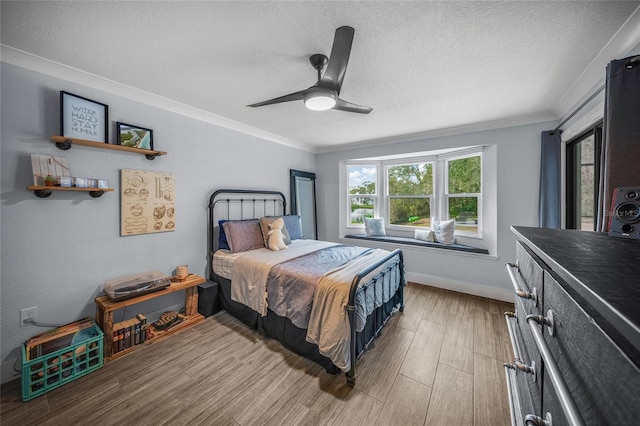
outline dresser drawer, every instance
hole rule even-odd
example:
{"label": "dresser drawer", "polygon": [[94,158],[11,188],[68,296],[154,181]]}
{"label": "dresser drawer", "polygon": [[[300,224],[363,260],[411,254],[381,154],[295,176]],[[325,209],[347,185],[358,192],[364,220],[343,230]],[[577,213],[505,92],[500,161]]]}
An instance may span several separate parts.
{"label": "dresser drawer", "polygon": [[[543,304],[546,317],[552,317],[547,313],[552,312],[553,327],[543,326],[543,336],[553,359],[557,365],[585,424],[604,425],[628,425],[633,424],[640,419],[640,407],[637,402],[640,391],[640,371],[577,303],[575,294],[570,295],[552,274],[545,270],[544,275],[544,295]],[[554,426],[568,424],[561,408],[557,403],[556,389],[548,389],[552,385],[544,370],[542,379],[543,385],[543,412],[551,412]],[[549,333],[553,329],[554,334]]]}
{"label": "dresser drawer", "polygon": [[522,277],[528,286],[528,290],[532,291],[534,287],[541,287],[543,282],[543,270],[538,259],[523,243],[518,241],[516,245],[516,258],[520,273]]}
{"label": "dresser drawer", "polygon": [[529,313],[534,313],[538,314],[542,313],[543,287],[543,270],[536,258],[520,241],[516,245],[516,258],[517,272],[514,274],[516,279],[513,283],[516,293],[516,297],[520,299],[524,302],[525,310]]}
{"label": "dresser drawer", "polygon": [[525,302],[517,297],[515,301],[516,313],[517,338],[519,339],[520,359],[522,363],[535,369],[535,375],[530,373],[526,374],[522,371],[523,382],[526,386],[526,390],[530,395],[533,411],[526,414],[533,414],[540,415],[542,408],[541,391],[542,393],[542,359],[539,351],[536,345],[526,320],[527,313],[524,306]]}
{"label": "dresser drawer", "polygon": [[505,365],[506,380],[510,411],[512,419],[512,425],[519,426],[525,426],[525,417],[533,412],[533,407],[530,394],[526,391],[527,387],[525,375],[527,374],[516,369],[510,368],[506,363]]}

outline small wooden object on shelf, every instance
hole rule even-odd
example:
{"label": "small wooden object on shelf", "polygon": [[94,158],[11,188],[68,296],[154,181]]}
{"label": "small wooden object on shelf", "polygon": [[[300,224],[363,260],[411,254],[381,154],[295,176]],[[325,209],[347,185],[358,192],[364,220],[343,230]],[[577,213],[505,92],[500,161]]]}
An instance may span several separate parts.
{"label": "small wooden object on shelf", "polygon": [[50,139],[52,143],[53,141],[60,150],[69,150],[73,144],[96,148],[130,152],[144,155],[147,159],[152,160],[159,156],[166,155],[168,152],[144,149],[111,144],[80,139],[53,135]]}
{"label": "small wooden object on shelf", "polygon": [[[153,343],[178,331],[196,324],[204,320],[204,316],[198,313],[198,295],[197,286],[207,281],[205,278],[194,274],[189,274],[187,278],[183,281],[179,281],[172,278],[172,282],[170,286],[165,289],[118,301],[114,301],[108,295],[96,297],[95,301],[97,309],[96,316],[96,321],[104,333],[104,358],[106,362],[117,358],[147,344]],[[113,321],[114,311],[165,295],[183,290],[185,291],[185,312],[182,322],[166,330],[161,331],[155,330],[153,338],[139,345],[131,347],[117,353],[113,354]]]}
{"label": "small wooden object on shelf", "polygon": [[188,265],[178,265],[176,268],[176,276],[177,280],[182,281],[184,281],[188,276],[189,275],[188,270]]}

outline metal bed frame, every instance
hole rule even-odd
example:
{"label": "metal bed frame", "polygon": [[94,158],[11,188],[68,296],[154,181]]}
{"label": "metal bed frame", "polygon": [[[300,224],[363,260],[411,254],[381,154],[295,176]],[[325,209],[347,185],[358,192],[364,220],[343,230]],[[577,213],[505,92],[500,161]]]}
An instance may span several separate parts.
{"label": "metal bed frame", "polygon": [[[394,312],[384,313],[383,306],[375,309],[367,318],[367,322],[372,321],[374,329],[370,338],[365,338],[361,345],[362,350],[358,351],[359,335],[364,332],[357,332],[355,314],[357,297],[360,292],[366,292],[372,283],[392,270],[395,264],[390,265],[379,273],[367,283],[361,286],[362,279],[387,262],[397,256],[399,261],[398,266],[400,284],[396,293],[390,300],[395,300],[395,306],[401,313],[404,309],[404,288],[405,280],[404,271],[403,254],[400,249],[396,249],[380,260],[364,269],[354,276],[350,288],[348,304],[346,308],[351,329],[350,348],[351,368],[346,374],[347,385],[354,388],[356,381],[356,363],[359,357],[369,346],[374,339],[379,336],[382,329]],[[213,253],[217,249],[216,224],[215,219],[223,219],[215,214],[216,208],[223,204],[226,205],[226,219],[230,219],[230,206],[234,203],[238,203],[240,215],[237,219],[251,219],[269,215],[286,215],[286,197],[282,192],[266,190],[218,189],[211,195],[209,203],[209,262],[209,274],[212,275]],[[244,216],[245,204],[250,206],[251,215]],[[263,206],[256,212],[256,204]],[[267,209],[267,205],[272,205],[273,209]],[[245,194],[252,197],[244,198]]]}

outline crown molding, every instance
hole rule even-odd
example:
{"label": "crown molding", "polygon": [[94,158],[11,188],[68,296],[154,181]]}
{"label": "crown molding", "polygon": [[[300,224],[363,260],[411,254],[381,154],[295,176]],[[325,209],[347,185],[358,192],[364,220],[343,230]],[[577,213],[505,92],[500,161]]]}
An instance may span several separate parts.
{"label": "crown molding", "polygon": [[549,122],[558,122],[558,117],[549,112],[542,113],[484,122],[429,131],[395,136],[334,146],[317,148],[317,153],[325,153],[363,148],[367,147],[382,146],[393,144],[421,141],[438,138],[499,129]]}
{"label": "crown molding", "polygon": [[640,44],[640,5],[630,16],[568,90],[560,99],[552,109],[554,114],[563,118],[567,116],[579,105],[599,88],[604,84],[606,66],[612,60],[622,58],[630,54],[633,49]]}
{"label": "crown molding", "polygon": [[307,144],[291,140],[221,116],[133,87],[72,67],[2,44],[0,44],[0,58],[2,62],[61,79],[66,80],[132,100],[221,127],[300,150],[315,153],[315,149]]}

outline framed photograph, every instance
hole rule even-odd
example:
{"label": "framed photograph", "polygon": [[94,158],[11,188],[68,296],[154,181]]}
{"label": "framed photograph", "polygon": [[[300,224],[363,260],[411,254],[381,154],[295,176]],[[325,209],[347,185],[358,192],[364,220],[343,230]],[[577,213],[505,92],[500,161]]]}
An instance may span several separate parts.
{"label": "framed photograph", "polygon": [[116,122],[117,134],[117,138],[116,143],[123,146],[144,149],[153,150],[153,130],[120,122]]}
{"label": "framed photograph", "polygon": [[64,91],[60,91],[61,118],[61,135],[68,137],[82,139],[97,142],[108,143],[108,105],[79,96]]}

